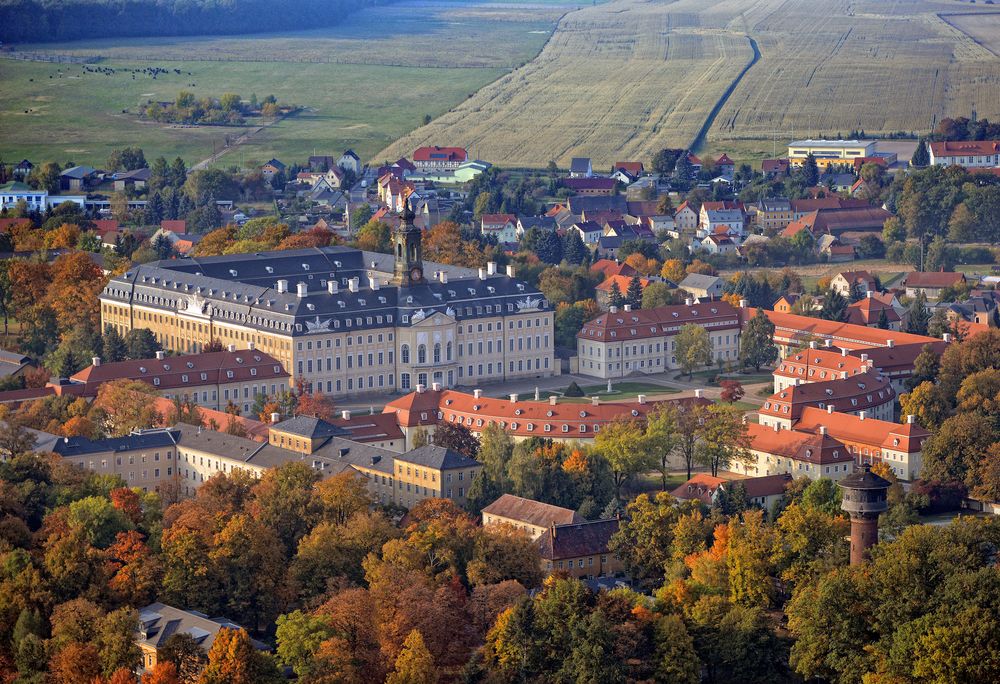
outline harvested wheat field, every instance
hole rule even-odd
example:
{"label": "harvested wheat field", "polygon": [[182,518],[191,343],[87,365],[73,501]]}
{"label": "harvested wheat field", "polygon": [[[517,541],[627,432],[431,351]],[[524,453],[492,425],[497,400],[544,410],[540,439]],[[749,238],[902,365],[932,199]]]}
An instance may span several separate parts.
{"label": "harvested wheat field", "polygon": [[[472,98],[391,146],[380,155],[387,158],[407,154],[420,144],[465,145],[478,157],[507,166],[542,166],[553,160],[564,166],[572,156],[589,156],[600,169],[620,159],[648,160],[658,148],[700,145],[699,131],[706,127],[708,148],[724,148],[726,141],[770,141],[863,129],[867,132],[926,131],[944,116],[969,116],[974,108],[980,117],[1000,116],[1000,60],[995,53],[1000,16],[961,16],[976,7],[955,2],[860,0],[679,0],[675,2],[614,1],[568,13],[536,60],[478,91]],[[741,74],[753,57],[751,37],[759,47],[760,59]]]}

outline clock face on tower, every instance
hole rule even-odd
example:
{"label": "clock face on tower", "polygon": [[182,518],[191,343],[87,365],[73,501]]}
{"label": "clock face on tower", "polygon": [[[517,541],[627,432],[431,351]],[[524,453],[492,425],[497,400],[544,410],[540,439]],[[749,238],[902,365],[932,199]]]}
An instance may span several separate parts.
{"label": "clock face on tower", "polygon": [[418,267],[413,267],[410,272],[410,279],[413,281],[420,281],[422,278],[422,269]]}

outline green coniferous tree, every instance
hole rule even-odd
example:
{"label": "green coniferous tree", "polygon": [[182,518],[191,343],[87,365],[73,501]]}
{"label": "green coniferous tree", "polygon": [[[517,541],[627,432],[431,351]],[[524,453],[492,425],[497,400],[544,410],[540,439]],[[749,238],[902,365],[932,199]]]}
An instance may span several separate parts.
{"label": "green coniferous tree", "polygon": [[635,310],[641,309],[643,290],[638,274],[632,277],[625,296],[625,303],[631,305],[632,309]]}
{"label": "green coniferous tree", "polygon": [[609,305],[620,308],[623,307],[626,302],[625,298],[623,295],[617,282],[613,282],[611,286],[609,297]]}

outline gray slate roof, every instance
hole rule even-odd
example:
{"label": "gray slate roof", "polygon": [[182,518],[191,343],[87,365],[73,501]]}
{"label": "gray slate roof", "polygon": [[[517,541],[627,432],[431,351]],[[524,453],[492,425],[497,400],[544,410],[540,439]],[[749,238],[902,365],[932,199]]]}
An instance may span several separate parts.
{"label": "gray slate roof", "polygon": [[315,439],[336,436],[345,436],[349,433],[342,428],[315,417],[305,416],[296,416],[272,426],[277,430],[301,436],[306,438]]}
{"label": "gray slate roof", "polygon": [[53,452],[67,458],[79,457],[90,454],[116,452],[169,447],[176,444],[178,436],[176,431],[164,429],[142,430],[128,436],[95,440],[91,440],[84,437],[66,437],[56,441],[51,448]]}
{"label": "gray slate roof", "polygon": [[[499,274],[480,280],[475,270],[424,262],[425,282],[409,287],[379,286],[377,290],[370,289],[369,273],[393,273],[393,256],[338,246],[322,248],[168,260],[137,266],[108,282],[101,300],[140,304],[169,312],[193,312],[265,331],[295,335],[412,325],[438,312],[462,320],[497,315],[497,311],[486,313],[485,305],[500,305],[504,314],[549,308],[542,294],[522,281]],[[350,292],[347,286],[349,278],[360,278],[359,292]],[[307,284],[308,296],[300,297],[295,293],[298,283]],[[328,280],[336,280],[340,290],[334,295],[327,291]],[[447,284],[432,278],[436,270],[448,273]],[[280,293],[276,289],[278,279],[287,280],[289,291]]]}
{"label": "gray slate roof", "polygon": [[720,279],[718,276],[714,276],[702,274],[688,274],[680,284],[681,289],[689,288],[702,289],[708,289],[714,286]]}
{"label": "gray slate roof", "polygon": [[434,445],[426,445],[403,454],[396,454],[395,458],[401,461],[425,467],[443,470],[469,467],[479,465],[479,462],[453,450]]}

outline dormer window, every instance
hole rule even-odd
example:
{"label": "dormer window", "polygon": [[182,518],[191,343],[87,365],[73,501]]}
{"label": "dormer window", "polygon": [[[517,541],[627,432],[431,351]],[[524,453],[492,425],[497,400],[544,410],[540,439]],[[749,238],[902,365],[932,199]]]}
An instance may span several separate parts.
{"label": "dormer window", "polygon": [[172,367],[168,364],[163,364],[163,368],[165,371],[169,371],[171,368]]}

